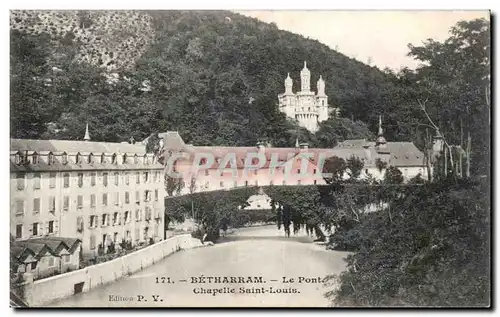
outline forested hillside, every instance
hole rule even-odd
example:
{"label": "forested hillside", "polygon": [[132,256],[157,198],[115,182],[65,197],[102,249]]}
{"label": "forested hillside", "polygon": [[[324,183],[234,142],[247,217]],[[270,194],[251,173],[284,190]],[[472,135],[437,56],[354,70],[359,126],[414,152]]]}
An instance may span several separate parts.
{"label": "forested hillside", "polygon": [[[137,140],[145,137],[155,130],[178,130],[186,141],[201,144],[251,145],[261,138],[267,139],[276,146],[293,145],[298,128],[276,110],[277,95],[284,90],[283,83],[288,71],[295,82],[295,90],[299,85],[299,73],[306,59],[312,74],[312,90],[320,74],[326,79],[326,88],[331,104],[341,108],[345,117],[375,123],[377,111],[367,111],[389,80],[381,71],[351,59],[318,42],[278,29],[274,26],[230,12],[198,12],[160,11],[131,14],[119,13],[110,14],[105,12],[78,12],[17,14],[12,19],[11,45],[12,87],[12,137],[29,137],[80,138],[84,130],[85,122],[89,121],[94,140],[126,141],[133,135]],[[108,84],[103,72],[112,73],[116,80],[113,85]],[[313,137],[301,128],[301,139],[313,141]]]}
{"label": "forested hillside", "polygon": [[[85,123],[89,123],[93,140],[124,141],[131,139],[140,140],[157,131],[178,130],[185,142],[202,145],[253,145],[262,138],[275,146],[293,146],[296,136],[314,146],[332,146],[346,138],[366,137],[373,138],[379,115],[383,117],[385,136],[389,141],[413,141],[421,148],[428,144],[437,127],[443,133],[448,143],[467,147],[469,136],[473,162],[481,162],[483,172],[489,157],[489,96],[490,50],[489,23],[484,20],[461,22],[451,30],[449,39],[442,43],[430,40],[419,46],[409,46],[409,54],[424,64],[415,71],[404,69],[396,73],[384,72],[347,57],[314,40],[305,38],[251,18],[225,11],[136,11],[132,12],[84,11],[44,12],[14,11],[11,16],[11,137],[34,138],[79,139],[84,135]],[[300,72],[306,59],[312,74],[311,85],[313,90],[320,74],[324,77],[330,105],[341,108],[342,120],[331,119],[321,125],[316,135],[312,135],[289,120],[277,110],[277,95],[283,92],[284,79],[289,71],[298,90]]]}

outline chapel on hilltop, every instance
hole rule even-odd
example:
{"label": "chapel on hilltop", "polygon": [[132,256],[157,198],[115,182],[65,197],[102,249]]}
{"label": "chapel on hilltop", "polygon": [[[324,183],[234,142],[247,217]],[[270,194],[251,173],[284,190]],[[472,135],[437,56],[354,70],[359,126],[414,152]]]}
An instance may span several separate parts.
{"label": "chapel on hilltop", "polygon": [[[307,66],[306,62],[304,62],[304,67],[300,73],[301,81],[301,90],[295,93],[293,91],[293,81],[290,77],[289,72],[285,82],[285,92],[278,95],[279,105],[279,110],[287,115],[287,117],[293,118],[297,120],[300,126],[304,127],[313,133],[318,130],[318,123],[329,119],[328,97],[325,92],[325,83],[321,75],[317,83],[317,92],[311,91],[310,88],[310,84],[311,74]],[[333,113],[337,113],[338,109],[332,109]]]}

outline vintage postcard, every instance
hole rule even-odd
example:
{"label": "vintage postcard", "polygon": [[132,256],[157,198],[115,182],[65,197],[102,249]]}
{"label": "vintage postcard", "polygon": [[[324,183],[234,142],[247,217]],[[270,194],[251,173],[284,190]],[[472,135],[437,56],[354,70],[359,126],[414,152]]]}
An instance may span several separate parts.
{"label": "vintage postcard", "polygon": [[490,11],[207,11],[11,10],[10,15],[10,306],[15,307],[462,307],[490,308],[491,304],[490,139],[491,121],[491,34]]}

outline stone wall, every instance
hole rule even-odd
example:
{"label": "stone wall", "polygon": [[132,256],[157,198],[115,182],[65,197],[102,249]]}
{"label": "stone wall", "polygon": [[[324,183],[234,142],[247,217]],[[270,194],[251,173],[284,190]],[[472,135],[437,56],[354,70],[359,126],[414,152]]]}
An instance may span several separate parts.
{"label": "stone wall", "polygon": [[171,254],[181,249],[189,249],[203,246],[199,239],[192,238],[190,234],[176,236],[171,238],[157,243],[140,250],[110,261],[91,266],[75,271],[36,281],[28,281],[21,285],[12,289],[20,296],[31,306],[43,306],[53,301],[73,295],[78,287],[82,287],[82,292],[87,292],[96,287],[110,283],[141,270],[156,263]]}

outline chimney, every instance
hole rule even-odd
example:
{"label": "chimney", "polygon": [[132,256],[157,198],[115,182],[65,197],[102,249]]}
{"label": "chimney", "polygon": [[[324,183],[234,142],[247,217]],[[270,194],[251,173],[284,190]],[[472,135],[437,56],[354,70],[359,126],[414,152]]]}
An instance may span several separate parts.
{"label": "chimney", "polygon": [[263,153],[265,150],[265,146],[264,142],[260,141],[257,144],[257,146],[259,153]]}
{"label": "chimney", "polygon": [[84,141],[90,141],[90,137],[89,133],[88,122],[86,125],[86,129],[84,137]]}

